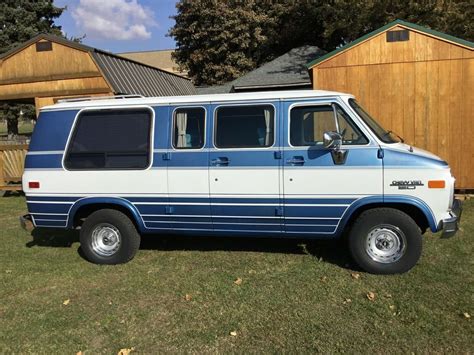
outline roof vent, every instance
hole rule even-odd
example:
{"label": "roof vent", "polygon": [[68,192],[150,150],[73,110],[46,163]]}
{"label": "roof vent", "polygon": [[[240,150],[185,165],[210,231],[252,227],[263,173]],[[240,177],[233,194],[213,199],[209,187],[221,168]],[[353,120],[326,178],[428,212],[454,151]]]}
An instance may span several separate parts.
{"label": "roof vent", "polygon": [[41,41],[36,43],[36,50],[37,52],[48,51],[52,51],[52,42],[50,41]]}
{"label": "roof vent", "polygon": [[386,34],[386,40],[387,42],[391,42],[408,41],[409,39],[409,31],[407,30],[398,30],[394,31],[387,31]]}

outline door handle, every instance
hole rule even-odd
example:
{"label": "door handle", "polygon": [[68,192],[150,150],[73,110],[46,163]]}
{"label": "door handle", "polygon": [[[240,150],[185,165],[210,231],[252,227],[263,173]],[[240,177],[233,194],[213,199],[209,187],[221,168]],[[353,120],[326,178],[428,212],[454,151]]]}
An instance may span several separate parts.
{"label": "door handle", "polygon": [[211,161],[211,165],[214,166],[225,166],[229,165],[230,159],[229,159],[226,157],[218,157],[220,158],[212,159]]}
{"label": "door handle", "polygon": [[300,156],[295,156],[290,159],[286,160],[287,164],[294,165],[303,165],[305,164],[305,160],[304,157]]}

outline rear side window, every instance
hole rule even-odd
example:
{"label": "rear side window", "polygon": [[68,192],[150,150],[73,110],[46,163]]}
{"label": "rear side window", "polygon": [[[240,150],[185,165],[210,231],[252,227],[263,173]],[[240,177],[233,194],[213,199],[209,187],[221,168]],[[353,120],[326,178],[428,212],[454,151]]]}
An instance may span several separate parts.
{"label": "rear side window", "polygon": [[219,148],[256,148],[269,147],[274,144],[274,108],[270,105],[261,105],[257,106],[245,106],[223,107],[218,108],[216,113],[215,146]]}
{"label": "rear side window", "polygon": [[77,120],[73,134],[70,141],[64,164],[67,169],[76,170],[102,170],[125,169],[146,169],[150,163],[150,144],[151,112],[147,109],[122,109],[116,110],[86,111],[81,113]]}
{"label": "rear side window", "polygon": [[204,147],[205,117],[205,112],[204,108],[180,108],[174,111],[173,126],[174,126],[173,145],[174,149],[198,149]]}

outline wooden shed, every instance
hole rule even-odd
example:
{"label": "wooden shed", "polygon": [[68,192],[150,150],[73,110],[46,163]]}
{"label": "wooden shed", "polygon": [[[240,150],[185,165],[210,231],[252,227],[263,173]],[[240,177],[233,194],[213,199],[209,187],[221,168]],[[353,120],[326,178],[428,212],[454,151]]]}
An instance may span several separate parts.
{"label": "wooden shed", "polygon": [[161,69],[118,56],[108,52],[59,37],[47,34],[39,35],[0,56],[0,101],[18,101],[35,103],[37,108],[54,103],[57,99],[84,96],[120,94],[151,96],[164,96],[187,95],[195,93],[194,87],[189,79]]}
{"label": "wooden shed", "polygon": [[473,114],[474,92],[474,43],[457,38],[413,24],[397,20],[309,63],[308,68],[312,77],[314,89],[334,90],[354,94],[366,109],[386,128],[394,131],[404,138],[407,143],[431,151],[448,161],[457,180],[455,185],[459,189],[474,189],[474,119]]}

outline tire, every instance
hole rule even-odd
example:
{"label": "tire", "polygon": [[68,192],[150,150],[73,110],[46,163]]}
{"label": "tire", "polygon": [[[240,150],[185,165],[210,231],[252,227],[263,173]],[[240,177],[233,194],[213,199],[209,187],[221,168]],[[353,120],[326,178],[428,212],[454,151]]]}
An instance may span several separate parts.
{"label": "tire", "polygon": [[410,216],[403,212],[392,208],[375,208],[364,212],[357,218],[350,231],[349,236],[349,248],[353,258],[362,269],[370,273],[377,274],[396,274],[406,272],[413,268],[420,258],[422,250],[422,238],[420,228]]}
{"label": "tire", "polygon": [[100,264],[119,264],[128,262],[134,257],[140,246],[140,236],[130,218],[123,213],[119,211],[111,209],[103,209],[95,212],[88,216],[82,226],[80,233],[80,238],[81,248],[87,260],[93,263]]}

